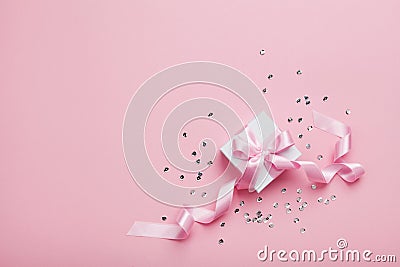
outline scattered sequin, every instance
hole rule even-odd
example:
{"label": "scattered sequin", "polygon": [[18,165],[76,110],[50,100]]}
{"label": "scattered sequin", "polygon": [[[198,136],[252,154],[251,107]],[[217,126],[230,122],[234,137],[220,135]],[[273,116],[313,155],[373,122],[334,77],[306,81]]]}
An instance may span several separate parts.
{"label": "scattered sequin", "polygon": [[257,221],[257,217],[254,217],[252,220],[252,222],[256,222]]}
{"label": "scattered sequin", "polygon": [[313,130],[313,126],[308,126],[307,129],[308,131],[312,131]]}
{"label": "scattered sequin", "polygon": [[260,51],[260,55],[264,55],[266,51],[263,49],[261,50]]}
{"label": "scattered sequin", "polygon": [[322,155],[318,155],[317,158],[318,160],[322,160],[323,156]]}
{"label": "scattered sequin", "polygon": [[184,175],[180,175],[179,179],[180,177],[180,180],[182,180],[184,179]]}
{"label": "scattered sequin", "polygon": [[190,195],[195,195],[195,190],[191,190],[190,193]]}
{"label": "scattered sequin", "polygon": [[351,114],[351,110],[350,109],[346,109],[345,113],[347,114],[345,115],[350,115]]}
{"label": "scattered sequin", "polygon": [[203,198],[207,196],[207,193],[205,192],[203,192],[202,195]]}
{"label": "scattered sequin", "polygon": [[241,203],[238,205],[243,206],[244,206],[245,202],[243,200],[239,202]]}
{"label": "scattered sequin", "polygon": [[317,189],[317,185],[313,184],[312,183],[311,188],[312,190],[316,190]]}
{"label": "scattered sequin", "polygon": [[271,222],[271,224],[270,222],[268,226],[270,227],[268,228],[273,228],[274,226],[275,225]]}
{"label": "scattered sequin", "polygon": [[328,96],[324,96],[323,99],[324,102],[328,101]]}
{"label": "scattered sequin", "polygon": [[249,218],[250,214],[249,216],[249,213],[244,213],[243,217],[244,215],[244,218]]}
{"label": "scattered sequin", "polygon": [[297,70],[296,74],[299,75],[303,74],[302,73],[302,71],[301,70]]}
{"label": "scattered sequin", "polygon": [[325,199],[324,204],[327,205],[328,205],[330,201],[328,200],[330,199]]}
{"label": "scattered sequin", "polygon": [[293,211],[289,208],[287,208],[286,211],[287,214],[289,214]]}
{"label": "scattered sequin", "polygon": [[166,172],[170,170],[168,169],[170,168],[166,167],[164,168],[164,172]]}
{"label": "scattered sequin", "polygon": [[257,197],[257,202],[262,202],[263,198],[262,200],[262,197]]}
{"label": "scattered sequin", "polygon": [[197,154],[196,150],[195,152],[194,150],[192,153],[193,156],[196,156]]}
{"label": "scattered sequin", "polygon": [[211,165],[213,164],[213,161],[210,161],[206,164]]}
{"label": "scattered sequin", "polygon": [[239,211],[239,209],[237,207],[234,211],[234,213],[238,213]]}
{"label": "scattered sequin", "polygon": [[272,214],[268,214],[267,217],[269,219],[273,218],[272,217]]}
{"label": "scattered sequin", "polygon": [[306,229],[305,228],[301,228],[300,231],[300,233],[303,233],[301,234],[305,233]]}
{"label": "scattered sequin", "polygon": [[282,188],[281,191],[281,193],[284,193],[282,194],[286,193],[287,189],[286,188]]}
{"label": "scattered sequin", "polygon": [[274,204],[273,202],[273,207],[276,208],[277,208],[279,204],[277,203],[279,202],[275,202]]}
{"label": "scattered sequin", "polygon": [[301,139],[303,136],[303,134],[299,134],[298,137],[299,138]]}
{"label": "scattered sequin", "polygon": [[299,117],[301,118],[298,118],[298,122],[301,123],[303,119],[304,118]]}
{"label": "scattered sequin", "polygon": [[212,117],[213,115],[213,113],[211,111],[208,115],[208,117]]}
{"label": "scattered sequin", "polygon": [[162,221],[166,221],[167,219],[167,217],[165,216],[163,216],[161,217]]}
{"label": "scattered sequin", "polygon": [[252,219],[251,218],[247,218],[246,221],[246,223],[248,223],[252,222]]}
{"label": "scattered sequin", "polygon": [[320,203],[324,202],[323,201],[323,198],[321,197],[320,197],[316,200]]}
{"label": "scattered sequin", "polygon": [[333,195],[330,197],[332,201],[335,201],[336,200],[336,196],[334,195]]}
{"label": "scattered sequin", "polygon": [[196,179],[198,181],[202,180],[201,179],[201,176],[197,176]]}
{"label": "scattered sequin", "polygon": [[198,164],[200,164],[200,159],[197,159],[196,162]]}
{"label": "scattered sequin", "polygon": [[308,203],[307,202],[303,202],[302,205],[304,208],[308,206]]}
{"label": "scattered sequin", "polygon": [[263,216],[262,215],[262,211],[257,211],[256,213],[257,217]]}
{"label": "scattered sequin", "polygon": [[203,141],[202,144],[203,148],[204,147],[208,144],[207,143]]}
{"label": "scattered sequin", "polygon": [[300,203],[302,200],[302,198],[301,197],[297,197],[296,200],[296,202]]}
{"label": "scattered sequin", "polygon": [[299,188],[295,191],[299,194],[303,193],[302,192],[302,189],[300,188]]}
{"label": "scattered sequin", "polygon": [[225,222],[221,222],[220,226],[223,227],[225,226]]}
{"label": "scattered sequin", "polygon": [[308,100],[304,103],[307,105],[309,105],[311,103],[310,100]]}
{"label": "scattered sequin", "polygon": [[225,243],[224,242],[224,240],[223,239],[219,239],[218,243],[221,244]]}
{"label": "scattered sequin", "polygon": [[293,118],[291,117],[289,117],[288,120],[289,123],[293,121]]}
{"label": "scattered sequin", "polygon": [[310,144],[306,144],[305,148],[306,146],[306,149],[310,149],[311,147],[311,145]]}
{"label": "scattered sequin", "polygon": [[301,102],[301,98],[297,98],[296,101],[296,103],[300,103]]}
{"label": "scattered sequin", "polygon": [[184,135],[182,136],[186,138],[187,137],[187,133],[185,131],[183,134]]}
{"label": "scattered sequin", "polygon": [[204,174],[202,172],[198,172],[198,176],[202,177],[201,176]]}
{"label": "scattered sequin", "polygon": [[270,79],[274,78],[273,77],[272,73],[271,75],[270,73],[267,78]]}
{"label": "scattered sequin", "polygon": [[299,218],[294,218],[293,222],[296,223],[300,222],[299,221]]}
{"label": "scattered sequin", "polygon": [[304,210],[304,206],[301,205],[299,208],[300,211],[303,211]]}
{"label": "scattered sequin", "polygon": [[263,91],[263,93],[267,93],[268,89],[267,91],[267,88],[265,88],[261,91]]}
{"label": "scattered sequin", "polygon": [[288,208],[290,208],[290,203],[285,203],[285,207]]}
{"label": "scattered sequin", "polygon": [[257,223],[262,223],[263,221],[263,217],[262,219],[261,217],[257,219]]}
{"label": "scattered sequin", "polygon": [[263,220],[264,223],[267,223],[268,222],[270,218],[269,217],[265,217]]}
{"label": "scattered sequin", "polygon": [[309,99],[309,96],[308,95],[304,95],[304,99],[307,100]]}

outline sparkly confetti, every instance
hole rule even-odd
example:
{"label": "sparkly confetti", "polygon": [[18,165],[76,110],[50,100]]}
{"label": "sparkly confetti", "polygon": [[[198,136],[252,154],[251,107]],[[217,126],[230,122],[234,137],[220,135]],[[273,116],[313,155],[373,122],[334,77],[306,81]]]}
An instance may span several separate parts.
{"label": "sparkly confetti", "polygon": [[282,188],[281,191],[282,194],[285,194],[287,190],[286,188]]}
{"label": "sparkly confetti", "polygon": [[303,193],[302,192],[302,189],[300,188],[299,188],[295,191],[299,194]]}
{"label": "sparkly confetti", "polygon": [[184,135],[182,136],[186,138],[187,137],[187,133],[185,131],[183,134]]}
{"label": "sparkly confetti", "polygon": [[304,206],[302,204],[299,208],[300,211],[303,211],[304,210]]}
{"label": "sparkly confetti", "polygon": [[261,91],[263,91],[263,93],[267,93],[268,92],[267,88],[265,88]]}
{"label": "sparkly confetti", "polygon": [[195,152],[194,150],[192,153],[193,156],[196,156],[197,154],[196,150]]}
{"label": "sparkly confetti", "polygon": [[257,219],[257,223],[262,223],[263,221],[263,217],[262,219],[261,217]]}
{"label": "sparkly confetti", "polygon": [[350,115],[351,114],[351,110],[350,109],[346,109],[345,113],[347,114],[345,115]]}
{"label": "sparkly confetti", "polygon": [[318,160],[322,160],[323,156],[322,155],[318,155],[317,158]]}
{"label": "sparkly confetti", "polygon": [[237,207],[234,211],[234,213],[238,213],[239,211],[239,209]]}
{"label": "sparkly confetti", "polygon": [[270,227],[268,228],[273,228],[274,226],[275,225],[271,222],[271,224],[270,222],[268,226]]}
{"label": "sparkly confetti", "polygon": [[246,223],[248,223],[252,222],[252,219],[251,218],[247,218],[246,221]]}
{"label": "sparkly confetti", "polygon": [[299,134],[298,137],[299,138],[301,139],[303,136],[303,134]]}
{"label": "sparkly confetti", "polygon": [[252,222],[256,222],[258,218],[256,217],[255,216],[252,220]]}
{"label": "sparkly confetti", "polygon": [[202,180],[201,179],[201,176],[197,176],[196,179],[198,181]]}
{"label": "sparkly confetti", "polygon": [[289,214],[293,211],[289,208],[287,208],[286,211],[287,214]]}
{"label": "sparkly confetti", "polygon": [[317,185],[313,184],[312,183],[311,188],[312,190],[316,190],[317,189]]}
{"label": "sparkly confetti", "polygon": [[304,99],[307,100],[309,99],[309,96],[308,95],[304,95]]}
{"label": "sparkly confetti", "polygon": [[219,239],[218,243],[221,244],[225,243],[223,242],[225,241],[221,238],[222,239]]}
{"label": "sparkly confetti", "polygon": [[272,73],[271,75],[270,73],[267,77],[268,79],[272,79],[273,77]]}
{"label": "sparkly confetti", "polygon": [[312,131],[313,127],[314,126],[308,126],[307,129],[308,131]]}
{"label": "sparkly confetti", "polygon": [[220,227],[224,227],[225,226],[225,222],[221,222]]}
{"label": "sparkly confetti", "polygon": [[300,124],[303,120],[304,119],[300,117],[299,119],[298,117],[298,121]]}
{"label": "sparkly confetti", "polygon": [[307,202],[303,202],[302,206],[304,207],[304,208],[308,206],[308,203]]}
{"label": "sparkly confetti", "polygon": [[265,55],[266,51],[263,49],[262,50],[261,49],[259,53],[261,54],[259,55]]}
{"label": "sparkly confetti", "polygon": [[270,218],[269,217],[265,217],[263,220],[264,223],[267,223],[268,222]]}
{"label": "sparkly confetti", "polygon": [[294,218],[293,222],[296,223],[300,222],[299,221],[299,218]]}
{"label": "sparkly confetti", "polygon": [[324,102],[327,102],[328,100],[328,96],[324,96],[323,99]]}
{"label": "sparkly confetti", "polygon": [[273,202],[273,207],[276,208],[277,208],[279,204],[277,203],[279,202],[275,202],[274,204]]}
{"label": "sparkly confetti", "polygon": [[288,120],[289,123],[293,121],[293,118],[291,117],[289,117]]}
{"label": "sparkly confetti", "polygon": [[243,206],[244,206],[245,202],[243,200],[239,202],[241,203],[238,205]]}
{"label": "sparkly confetti", "polygon": [[330,201],[328,200],[330,199],[325,199],[324,204],[327,205],[328,205]]}
{"label": "sparkly confetti", "polygon": [[161,217],[162,221],[166,221],[167,219],[167,217],[165,216],[163,216]]}
{"label": "sparkly confetti", "polygon": [[301,197],[297,197],[296,200],[296,202],[300,203],[302,200],[302,198]]}
{"label": "sparkly confetti", "polygon": [[296,101],[296,103],[300,103],[301,102],[301,98],[297,98]]}
{"label": "sparkly confetti", "polygon": [[201,176],[204,174],[202,172],[198,172],[198,176],[202,177]]}
{"label": "sparkly confetti", "polygon": [[206,164],[211,165],[213,164],[213,161],[207,161],[209,162]]}
{"label": "sparkly confetti", "polygon": [[249,216],[249,213],[244,213],[243,217],[244,215],[244,218],[249,218],[250,214]]}
{"label": "sparkly confetti", "polygon": [[170,168],[166,167],[164,168],[164,172],[166,172],[170,170],[168,169]]}
{"label": "sparkly confetti", "polygon": [[321,197],[320,197],[316,200],[320,203],[324,202],[323,201],[323,198]]}
{"label": "sparkly confetti", "polygon": [[311,103],[308,99],[305,103],[307,105],[309,105]]}
{"label": "sparkly confetti", "polygon": [[190,195],[195,195],[195,190],[191,190],[190,193]]}
{"label": "sparkly confetti", "polygon": [[285,207],[288,208],[290,207],[290,203],[285,203]]}
{"label": "sparkly confetti", "polygon": [[257,211],[256,213],[257,217],[263,216],[262,215],[262,211]]}
{"label": "sparkly confetti", "polygon": [[262,202],[263,198],[262,200],[262,197],[257,197],[257,202]]}
{"label": "sparkly confetti", "polygon": [[305,148],[306,146],[306,149],[310,149],[311,147],[311,145],[310,144],[306,144]]}
{"label": "sparkly confetti", "polygon": [[297,70],[296,74],[299,75],[303,74],[302,73],[302,71],[301,70]]}
{"label": "sparkly confetti", "polygon": [[203,198],[207,196],[207,193],[205,192],[203,192],[202,195]]}
{"label": "sparkly confetti", "polygon": [[268,214],[267,217],[269,219],[273,218],[272,217],[272,214]]}
{"label": "sparkly confetti", "polygon": [[202,144],[203,148],[204,147],[208,144],[207,143],[203,141]]}
{"label": "sparkly confetti", "polygon": [[179,179],[180,177],[180,180],[182,180],[184,179],[184,175],[180,175]]}
{"label": "sparkly confetti", "polygon": [[301,228],[300,231],[300,233],[303,233],[301,234],[305,233],[306,229],[305,228]]}
{"label": "sparkly confetti", "polygon": [[336,196],[334,195],[333,195],[330,197],[332,201],[335,201],[336,200]]}
{"label": "sparkly confetti", "polygon": [[208,115],[208,117],[212,117],[213,115],[213,113],[211,111]]}
{"label": "sparkly confetti", "polygon": [[200,164],[200,159],[197,159],[196,162],[198,164]]}

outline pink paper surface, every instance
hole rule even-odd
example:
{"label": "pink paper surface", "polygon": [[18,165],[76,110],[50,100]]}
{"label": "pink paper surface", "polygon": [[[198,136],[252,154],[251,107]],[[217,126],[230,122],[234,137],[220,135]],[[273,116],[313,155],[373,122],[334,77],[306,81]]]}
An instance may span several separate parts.
{"label": "pink paper surface", "polygon": [[[400,186],[396,167],[400,148],[398,139],[400,46],[399,28],[400,18],[400,1],[381,1],[199,1],[1,1],[0,10],[0,266],[256,266],[293,264],[276,261],[260,262],[256,252],[268,245],[270,249],[300,250],[307,249],[321,250],[335,247],[338,238],[346,238],[350,249],[368,249],[377,254],[393,254],[400,258],[398,193]],[[350,185],[337,178],[313,191],[303,171],[287,171],[262,192],[263,203],[256,203],[257,194],[235,192],[231,211],[211,225],[195,225],[188,239],[180,242],[147,238],[138,238],[124,235],[135,220],[161,222],[161,216],[167,216],[167,222],[173,222],[177,210],[157,202],[142,191],[132,179],[126,167],[122,147],[122,125],[125,111],[131,97],[144,81],[154,74],[169,66],[193,60],[216,61],[238,69],[254,81],[260,88],[268,87],[267,98],[277,125],[282,129],[289,129],[295,137],[302,132],[305,137],[295,140],[304,160],[315,160],[318,154],[324,155],[321,166],[328,164],[336,138],[315,129],[308,133],[306,128],[311,122],[311,107],[353,127],[353,147],[347,160],[364,164],[367,173],[357,182]],[[198,85],[161,104],[157,109],[162,115],[177,103],[194,95],[222,97],[248,119],[252,119],[233,96],[226,96],[212,86]],[[186,127],[190,137],[182,150],[189,155],[200,139],[209,134],[218,146],[228,139],[222,134],[211,136],[218,126],[203,127],[200,122]],[[258,210],[273,211],[275,228],[271,229],[264,224],[245,224],[243,212],[254,213]],[[282,207],[286,201],[295,205],[296,188],[303,188],[302,198],[310,204],[302,213],[296,210],[288,216]],[[166,163],[155,141],[149,153],[158,168],[164,167]],[[338,199],[326,206],[315,201],[319,196],[327,198],[334,194]],[[220,154],[213,172],[216,176],[227,161]],[[311,100],[310,106],[295,103],[296,98],[308,95]],[[154,116],[150,129],[159,130],[162,117]],[[238,214],[232,213],[242,199],[246,202]],[[281,209],[271,210],[274,201],[280,202]],[[342,263],[325,260],[324,264],[335,266]],[[293,224],[293,217],[300,217],[300,224]],[[304,235],[299,233],[300,226],[306,228]],[[295,120],[290,124],[286,121],[290,115]],[[258,53],[261,49],[267,50],[263,57]],[[166,179],[174,180],[172,170]],[[285,195],[279,191],[284,187],[288,189]],[[307,143],[311,143],[311,150],[304,149]],[[302,69],[303,75],[295,75],[298,69]],[[321,100],[326,95],[330,97],[326,103]],[[222,221],[227,223],[222,229],[218,224]],[[275,76],[270,81],[266,77],[271,73]],[[351,115],[344,114],[347,108],[351,109]],[[297,123],[298,116],[304,118],[302,123]],[[224,245],[217,244],[220,238],[224,239]],[[309,266],[309,262],[296,264]]]}

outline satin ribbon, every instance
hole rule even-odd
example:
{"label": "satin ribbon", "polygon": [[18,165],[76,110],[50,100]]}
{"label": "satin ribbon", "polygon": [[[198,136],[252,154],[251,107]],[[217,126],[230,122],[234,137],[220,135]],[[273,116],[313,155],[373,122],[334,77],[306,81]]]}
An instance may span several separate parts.
{"label": "satin ribbon", "polygon": [[[310,181],[321,183],[329,183],[333,177],[337,174],[345,181],[351,183],[359,179],[365,172],[363,166],[357,163],[346,163],[342,158],[350,151],[351,145],[351,131],[350,127],[340,122],[313,110],[314,127],[322,130],[339,137],[341,139],[335,144],[334,162],[321,170],[314,162],[306,161],[292,161],[279,154],[295,144],[294,143],[289,132],[285,131],[277,135],[276,140],[275,147],[263,151],[253,132],[246,128],[247,140],[235,137],[232,143],[233,151],[233,156],[248,161],[247,167],[242,176],[237,181],[233,180],[225,184],[219,191],[219,197],[216,202],[214,210],[201,207],[197,208],[182,208],[179,213],[176,220],[177,224],[170,224],[143,222],[135,222],[127,234],[128,235],[152,237],[170,239],[186,239],[189,235],[192,228],[195,222],[206,224],[210,223],[218,218],[228,210],[232,201],[233,191],[235,187],[239,190],[246,188],[250,191],[254,191],[254,186],[256,177],[255,174],[261,160],[266,167],[273,171],[303,168]],[[228,194],[222,195],[227,190],[231,190]]]}

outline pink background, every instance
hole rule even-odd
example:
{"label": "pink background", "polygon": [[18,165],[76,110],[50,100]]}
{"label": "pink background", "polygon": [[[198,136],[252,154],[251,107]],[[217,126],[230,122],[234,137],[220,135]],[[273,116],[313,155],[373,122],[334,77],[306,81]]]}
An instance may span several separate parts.
{"label": "pink background", "polygon": [[[188,266],[254,266],[280,263],[258,262],[256,253],[266,245],[273,249],[309,249],[322,250],[335,245],[338,238],[345,237],[351,249],[369,249],[378,254],[400,254],[398,193],[400,184],[395,168],[398,160],[400,40],[399,35],[400,1],[227,1],[219,3],[215,1],[140,1],[3,1],[0,7],[0,266]],[[353,129],[353,149],[347,159],[364,164],[368,173],[356,184],[348,185],[337,177],[327,186],[312,191],[302,170],[286,172],[261,193],[264,199],[262,203],[256,203],[257,194],[236,193],[230,213],[211,225],[195,225],[189,239],[181,242],[125,236],[134,220],[160,221],[162,215],[168,216],[167,222],[172,222],[177,211],[154,200],[141,191],[131,177],[125,165],[121,137],[124,112],[134,92],[150,76],[169,66],[193,60],[215,61],[237,68],[250,77],[260,88],[267,87],[270,91],[266,94],[277,124],[284,129],[290,129],[295,136],[302,131],[306,136],[297,142],[304,159],[315,160],[318,154],[326,155],[320,164],[328,164],[335,139],[317,130],[308,133],[305,129],[310,121],[309,107],[295,103],[295,99],[306,94],[310,96],[313,108],[348,123]],[[295,203],[297,187],[303,188],[302,196],[309,204],[305,211],[286,215],[283,208],[273,211],[275,228],[270,229],[264,224],[244,224],[243,212],[269,211],[274,201]],[[327,197],[336,194],[338,199],[327,206],[316,202],[317,196]],[[297,117],[304,116],[304,122],[287,124],[287,116]],[[237,215],[231,211],[244,199],[246,204]],[[291,221],[296,215],[301,219],[300,225]],[[343,114],[347,107],[353,111],[349,117]],[[274,73],[274,79],[266,80],[267,73]],[[282,187],[289,189],[286,195],[279,193]],[[305,234],[298,233],[302,225],[307,229]],[[324,95],[329,95],[328,103],[321,102]],[[267,49],[264,56],[259,55],[259,49]],[[298,68],[304,72],[300,77],[295,74]],[[311,150],[304,149],[305,143],[311,143]],[[224,245],[218,245],[218,238],[225,239]],[[224,228],[218,227],[221,221],[227,222]]]}

